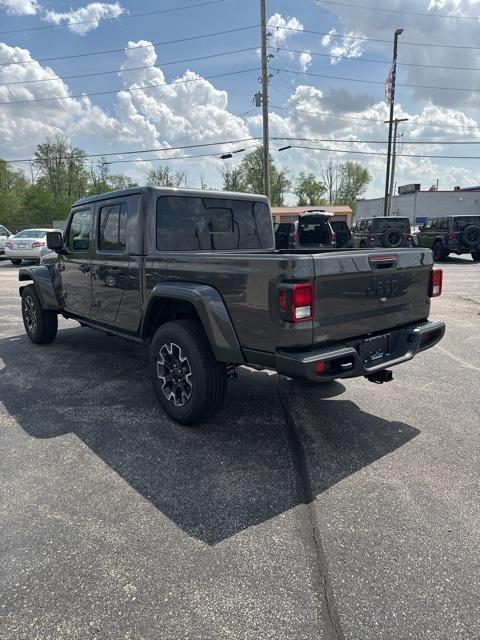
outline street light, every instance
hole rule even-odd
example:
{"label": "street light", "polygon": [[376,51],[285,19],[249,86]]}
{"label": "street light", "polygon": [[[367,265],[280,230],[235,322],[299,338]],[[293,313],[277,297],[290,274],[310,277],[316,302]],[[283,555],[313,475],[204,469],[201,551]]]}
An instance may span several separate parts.
{"label": "street light", "polygon": [[229,159],[233,157],[233,154],[235,154],[243,152],[247,149],[243,148],[241,149],[240,149],[225,153],[220,156],[220,159],[225,160],[225,159]]}
{"label": "street light", "polygon": [[389,128],[388,138],[387,159],[384,204],[384,210],[383,215],[388,216],[388,202],[389,198],[390,176],[392,142],[393,118],[394,114],[395,94],[396,71],[397,61],[398,38],[404,31],[404,29],[397,29],[394,33],[393,56],[392,65],[388,80],[390,80],[390,84],[391,86],[389,95],[386,95],[390,105]]}

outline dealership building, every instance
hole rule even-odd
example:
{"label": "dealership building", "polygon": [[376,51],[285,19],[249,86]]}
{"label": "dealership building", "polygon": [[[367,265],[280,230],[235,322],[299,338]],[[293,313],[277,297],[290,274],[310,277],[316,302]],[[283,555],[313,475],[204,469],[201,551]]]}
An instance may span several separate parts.
{"label": "dealership building", "polygon": [[[450,215],[480,215],[480,186],[465,188],[456,187],[450,191],[444,191],[433,189],[425,191],[421,189],[420,183],[398,187],[399,194],[392,198],[390,215],[408,217],[413,225],[423,224],[428,217],[442,217]],[[383,216],[384,198],[376,198],[372,199],[357,199],[356,219]]]}

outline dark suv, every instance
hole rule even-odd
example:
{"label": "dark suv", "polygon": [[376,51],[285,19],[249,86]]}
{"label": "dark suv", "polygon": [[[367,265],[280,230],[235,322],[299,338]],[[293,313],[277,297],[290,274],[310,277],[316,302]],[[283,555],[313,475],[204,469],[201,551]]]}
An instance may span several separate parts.
{"label": "dark suv", "polygon": [[275,223],[275,241],[277,249],[327,248],[332,247],[340,248],[353,247],[350,230],[346,222],[332,219],[332,214],[324,210],[299,214],[297,221]]}
{"label": "dark suv", "polygon": [[458,255],[470,253],[474,261],[480,261],[480,215],[453,215],[447,217],[429,218],[421,227],[417,235],[419,246],[431,248],[433,252],[433,256],[436,261],[446,259],[450,253],[454,253]]}
{"label": "dark suv", "polygon": [[413,237],[411,232],[410,221],[408,217],[375,217],[361,219],[357,221],[353,229],[353,243],[356,248],[370,248],[379,247],[388,248],[409,247],[413,247]]}

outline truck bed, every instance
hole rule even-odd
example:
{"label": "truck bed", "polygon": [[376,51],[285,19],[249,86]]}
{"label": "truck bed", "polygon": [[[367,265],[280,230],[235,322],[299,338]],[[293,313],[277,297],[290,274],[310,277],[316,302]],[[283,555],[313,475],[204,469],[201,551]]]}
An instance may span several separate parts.
{"label": "truck bed", "polygon": [[[322,249],[315,251],[295,250],[291,251],[191,252],[176,251],[162,252],[161,257],[152,255],[145,257],[145,297],[162,276],[168,281],[185,281],[205,284],[215,287],[222,295],[242,349],[273,354],[278,349],[309,349],[318,345],[394,328],[428,318],[430,304],[428,293],[429,275],[433,264],[430,251],[417,248],[390,250]],[[284,322],[277,313],[277,285],[282,282],[314,282],[315,308],[313,321],[297,323]]]}

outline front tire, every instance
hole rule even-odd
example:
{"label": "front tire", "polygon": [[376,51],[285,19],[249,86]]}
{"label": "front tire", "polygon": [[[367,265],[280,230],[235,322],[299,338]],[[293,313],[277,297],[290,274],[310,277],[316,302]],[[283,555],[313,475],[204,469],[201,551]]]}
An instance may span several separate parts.
{"label": "front tire", "polygon": [[11,259],[11,263],[15,266],[20,266],[22,263],[22,259]]}
{"label": "front tire", "polygon": [[150,375],[155,392],[162,407],[169,417],[180,424],[189,425],[204,422],[213,417],[221,407],[225,398],[227,386],[227,378],[225,364],[216,361],[202,326],[197,320],[184,319],[166,323],[160,326],[155,333],[150,348]]}
{"label": "front tire", "polygon": [[49,344],[55,339],[58,327],[58,318],[56,312],[43,309],[43,307],[36,291],[34,285],[28,285],[23,289],[22,296],[22,314],[25,330],[30,340],[36,344]]}
{"label": "front tire", "polygon": [[449,253],[449,252],[445,250],[440,242],[436,242],[433,246],[432,250],[433,254],[433,258],[435,262],[439,261],[444,260],[448,257]]}

